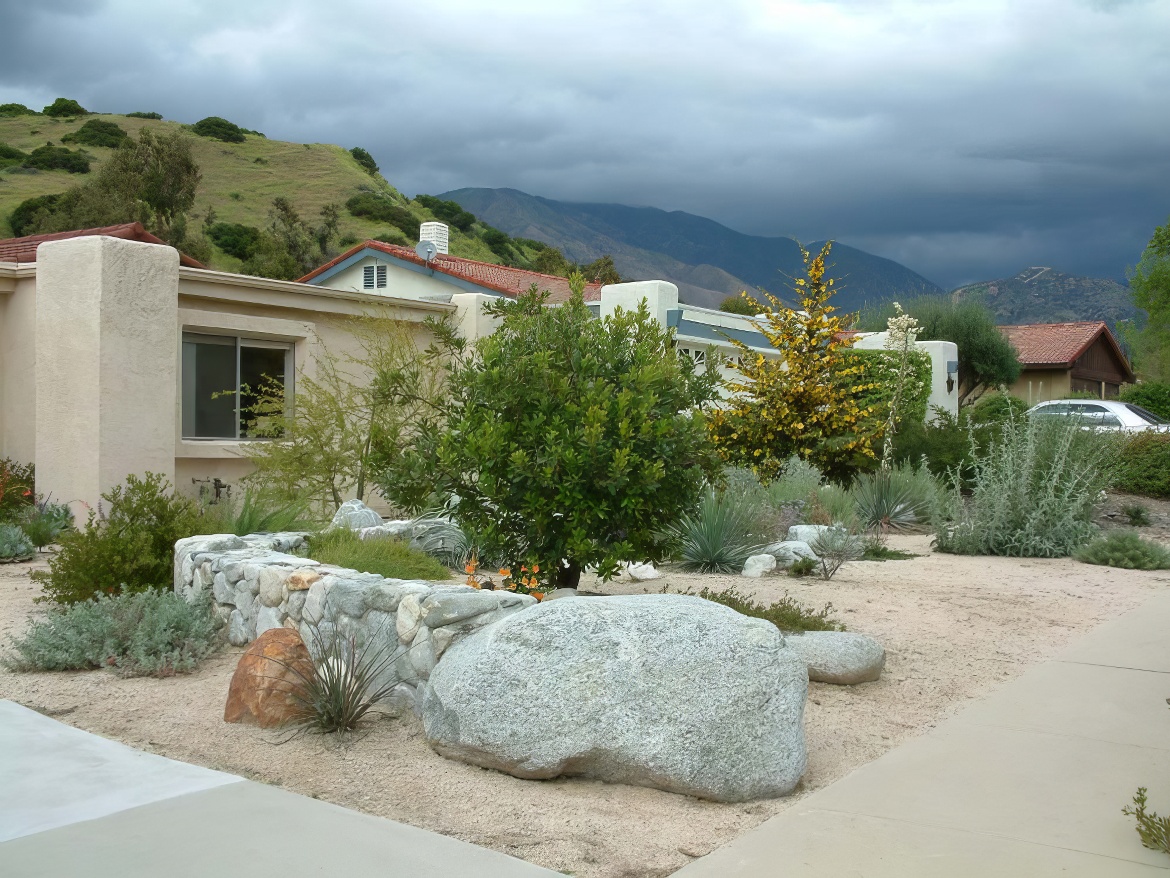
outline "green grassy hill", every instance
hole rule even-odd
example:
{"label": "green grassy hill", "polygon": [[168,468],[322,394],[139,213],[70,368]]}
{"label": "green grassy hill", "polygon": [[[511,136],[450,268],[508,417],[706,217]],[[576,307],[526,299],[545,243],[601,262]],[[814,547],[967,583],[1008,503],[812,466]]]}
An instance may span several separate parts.
{"label": "green grassy hill", "polygon": [[[362,191],[382,195],[406,207],[420,222],[437,218],[425,206],[405,198],[379,174],[370,175],[343,147],[327,144],[300,144],[272,140],[249,134],[243,143],[227,143],[188,133],[202,176],[192,217],[198,224],[212,207],[217,221],[264,228],[273,198],[283,196],[291,201],[303,218],[314,223],[325,204],[336,203],[341,211],[340,236],[342,240],[386,237],[397,243],[415,243],[417,233],[409,239],[384,223],[349,215],[345,202]],[[55,118],[38,114],[0,118],[0,142],[25,152],[49,143],[62,146],[60,139],[92,119],[114,122],[134,137],[145,127],[163,134],[186,128],[181,123],[97,113],[75,118]],[[14,235],[8,218],[15,207],[27,198],[61,192],[90,178],[114,152],[110,148],[83,146],[92,161],[91,174],[73,174],[62,170],[42,171],[14,166],[0,171],[0,238]],[[484,261],[525,263],[534,257],[537,249],[523,242],[509,241],[504,256],[495,253],[480,236],[488,227],[476,223],[466,234],[451,226],[451,253]],[[215,248],[211,267],[237,271],[241,261]]]}

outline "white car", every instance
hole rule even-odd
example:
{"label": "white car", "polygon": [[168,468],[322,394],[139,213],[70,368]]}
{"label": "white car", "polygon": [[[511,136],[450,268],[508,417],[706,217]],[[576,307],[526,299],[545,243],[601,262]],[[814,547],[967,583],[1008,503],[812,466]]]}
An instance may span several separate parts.
{"label": "white car", "polygon": [[1076,399],[1072,400],[1058,400],[1041,403],[1028,410],[1027,415],[1038,417],[1075,417],[1089,429],[1116,430],[1128,432],[1153,431],[1170,432],[1170,422],[1137,405],[1113,400]]}

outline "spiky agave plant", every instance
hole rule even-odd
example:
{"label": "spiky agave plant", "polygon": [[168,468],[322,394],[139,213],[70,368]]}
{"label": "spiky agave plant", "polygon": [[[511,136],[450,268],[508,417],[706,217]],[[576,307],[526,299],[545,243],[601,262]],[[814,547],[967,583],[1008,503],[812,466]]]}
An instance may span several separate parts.
{"label": "spiky agave plant", "polygon": [[888,471],[880,471],[860,477],[852,491],[857,518],[863,529],[884,534],[893,531],[905,531],[914,528],[927,517],[927,510],[923,509],[923,504],[909,485],[892,479]]}
{"label": "spiky agave plant", "polygon": [[754,519],[753,511],[736,496],[726,492],[720,494],[708,487],[696,512],[684,516],[677,525],[670,527],[668,531],[678,545],[684,569],[718,573],[739,572],[747,559],[762,547],[753,541],[752,526]]}

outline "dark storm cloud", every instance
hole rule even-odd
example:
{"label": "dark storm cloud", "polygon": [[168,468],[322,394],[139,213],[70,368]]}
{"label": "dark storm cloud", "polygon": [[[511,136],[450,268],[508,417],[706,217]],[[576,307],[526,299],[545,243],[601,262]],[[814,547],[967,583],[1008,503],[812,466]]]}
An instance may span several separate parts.
{"label": "dark storm cloud", "polygon": [[355,2],[145,3],[0,3],[6,46],[0,57],[0,98],[41,106],[62,94],[109,111],[154,110],[187,122],[215,113],[282,139],[362,145],[371,150],[391,181],[410,194],[468,186],[510,186],[554,198],[646,204],[707,215],[747,232],[838,239],[898,260],[944,285],[1011,274],[1028,264],[1048,264],[1073,272],[1119,277],[1170,210],[1170,52],[1170,3],[1101,0],[691,3],[451,2],[440,4]]}

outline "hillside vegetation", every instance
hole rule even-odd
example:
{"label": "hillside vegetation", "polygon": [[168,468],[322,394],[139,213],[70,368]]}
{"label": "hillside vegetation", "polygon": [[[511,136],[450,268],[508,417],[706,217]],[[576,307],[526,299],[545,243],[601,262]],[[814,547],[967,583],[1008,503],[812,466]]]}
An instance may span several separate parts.
{"label": "hillside vegetation", "polygon": [[[230,129],[199,123],[202,128],[237,142],[199,135],[187,124],[135,115],[95,114],[56,116],[39,114],[0,115],[0,237],[14,236],[19,230],[12,229],[12,211],[32,197],[57,195],[92,178],[106,165],[120,141],[118,129],[135,139],[145,129],[157,134],[184,133],[201,174],[189,220],[196,229],[211,215],[214,222],[263,229],[268,226],[275,198],[284,197],[304,220],[314,223],[329,204],[338,209],[336,241],[326,255],[362,240],[377,238],[393,243],[415,244],[420,222],[438,219],[433,206],[446,213],[438,199],[429,199],[432,207],[404,196],[372,168],[368,153],[356,149],[364,164],[344,147],[327,144],[302,144],[277,141],[228,123]],[[470,216],[461,218],[460,226],[450,224],[450,253],[483,261],[533,267],[548,247],[538,242],[517,241]],[[213,245],[209,267],[239,271],[245,260]],[[345,205],[373,202],[382,209],[355,216]],[[240,235],[220,236],[229,250],[238,250]],[[389,207],[399,225],[385,219]],[[43,150],[34,160],[33,150]]]}
{"label": "hillside vegetation", "polygon": [[958,288],[951,295],[955,301],[978,300],[992,311],[998,324],[1007,325],[1049,322],[1103,321],[1116,330],[1117,322],[1139,318],[1142,314],[1132,301],[1129,288],[1111,279],[1072,276],[1047,267],[1038,266],[1025,269],[1013,277],[977,283]]}

